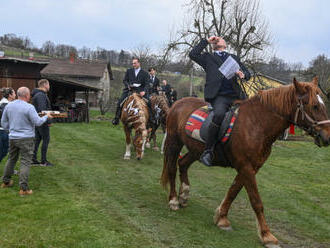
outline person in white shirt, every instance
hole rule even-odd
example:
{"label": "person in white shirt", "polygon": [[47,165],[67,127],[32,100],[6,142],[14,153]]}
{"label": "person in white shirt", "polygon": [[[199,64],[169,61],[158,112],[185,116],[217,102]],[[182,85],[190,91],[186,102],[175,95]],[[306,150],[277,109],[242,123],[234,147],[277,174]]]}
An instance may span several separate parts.
{"label": "person in white shirt", "polygon": [[[0,121],[5,108],[7,104],[11,101],[15,100],[16,96],[15,90],[12,88],[2,88],[1,91],[3,97],[0,102]],[[0,124],[0,162],[1,162],[3,158],[7,155],[8,151],[9,144],[9,140],[8,131],[3,129]]]}

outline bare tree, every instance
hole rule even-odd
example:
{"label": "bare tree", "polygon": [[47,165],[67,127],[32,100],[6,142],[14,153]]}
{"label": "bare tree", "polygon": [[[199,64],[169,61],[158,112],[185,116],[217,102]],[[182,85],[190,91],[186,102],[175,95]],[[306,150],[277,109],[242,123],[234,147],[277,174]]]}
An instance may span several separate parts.
{"label": "bare tree", "polygon": [[91,57],[91,53],[92,53],[91,49],[85,46],[84,46],[78,50],[78,56],[81,58],[86,59],[90,59]]}
{"label": "bare tree", "polygon": [[307,72],[310,74],[318,76],[319,80],[319,84],[321,88],[328,97],[330,100],[330,59],[325,55],[323,54],[318,56],[310,62],[310,66]]}
{"label": "bare tree", "polygon": [[75,54],[76,56],[77,52],[77,49],[73,46],[62,44],[58,44],[60,45],[56,45],[55,50],[55,54],[60,57],[66,57],[66,58],[70,57],[70,54]]}
{"label": "bare tree", "polygon": [[191,0],[185,6],[188,13],[188,19],[181,29],[177,32],[174,38],[168,43],[168,50],[176,50],[186,55],[191,48],[202,38],[207,38],[214,35],[223,37],[227,42],[231,51],[235,53],[240,59],[254,61],[258,59],[260,52],[270,44],[270,34],[267,23],[261,16],[259,4],[259,0]]}
{"label": "bare tree", "polygon": [[42,46],[41,51],[42,49],[43,54],[50,56],[54,56],[55,52],[55,46],[54,42],[50,41],[46,41]]}
{"label": "bare tree", "polygon": [[145,44],[140,44],[131,51],[133,57],[139,58],[141,65],[141,67],[146,69],[151,66],[155,66],[157,63],[157,56],[154,54],[153,54],[151,49],[149,45]]}

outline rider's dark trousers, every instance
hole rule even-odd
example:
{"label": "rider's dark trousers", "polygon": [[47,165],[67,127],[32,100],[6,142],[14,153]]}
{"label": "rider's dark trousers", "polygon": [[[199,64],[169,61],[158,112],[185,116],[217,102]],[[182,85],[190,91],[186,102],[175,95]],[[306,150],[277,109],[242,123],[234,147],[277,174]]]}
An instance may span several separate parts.
{"label": "rider's dark trousers", "polygon": [[230,96],[226,96],[218,95],[210,102],[212,107],[213,107],[214,115],[212,121],[215,124],[220,126],[224,118],[225,114],[228,110],[233,102],[238,99],[237,98],[237,97]]}

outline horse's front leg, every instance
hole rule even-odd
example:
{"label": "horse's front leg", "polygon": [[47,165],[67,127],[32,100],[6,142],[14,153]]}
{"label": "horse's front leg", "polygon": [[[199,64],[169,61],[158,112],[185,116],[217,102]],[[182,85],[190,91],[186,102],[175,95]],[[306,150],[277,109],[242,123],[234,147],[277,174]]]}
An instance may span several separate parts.
{"label": "horse's front leg", "polygon": [[220,228],[224,230],[232,230],[230,222],[227,217],[229,209],[232,203],[235,199],[242,188],[243,186],[242,178],[239,173],[235,178],[225,197],[218,208],[216,209],[214,219],[214,223]]}
{"label": "horse's front leg", "polygon": [[252,207],[256,215],[258,227],[258,233],[261,240],[265,247],[272,248],[277,248],[279,247],[277,238],[271,234],[270,230],[266,222],[264,214],[262,201],[258,191],[255,174],[256,174],[255,170],[250,166],[241,169],[239,173],[241,174],[243,181],[244,187],[246,188],[249,198]]}
{"label": "horse's front leg", "polygon": [[125,124],[124,129],[126,137],[126,151],[124,157],[125,161],[126,160],[130,159],[131,155],[131,130],[132,129],[128,128]]}
{"label": "horse's front leg", "polygon": [[156,133],[158,126],[154,126],[156,127],[152,130],[151,136],[153,140],[153,150],[155,151],[159,151],[159,149],[157,145],[156,138]]}

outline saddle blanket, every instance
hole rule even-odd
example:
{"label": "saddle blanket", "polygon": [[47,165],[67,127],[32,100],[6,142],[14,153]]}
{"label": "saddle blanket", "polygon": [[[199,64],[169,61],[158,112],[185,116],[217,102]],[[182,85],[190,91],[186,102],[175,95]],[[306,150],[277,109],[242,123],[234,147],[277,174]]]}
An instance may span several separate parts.
{"label": "saddle blanket", "polygon": [[[194,111],[190,116],[185,126],[185,130],[188,136],[189,136],[204,143],[206,139],[208,131],[209,124],[211,121],[213,116],[213,112],[209,106],[205,105]],[[233,129],[236,120],[238,116],[239,106],[234,104],[226,114],[224,119],[221,125],[219,133],[219,141],[224,145],[229,139]]]}

